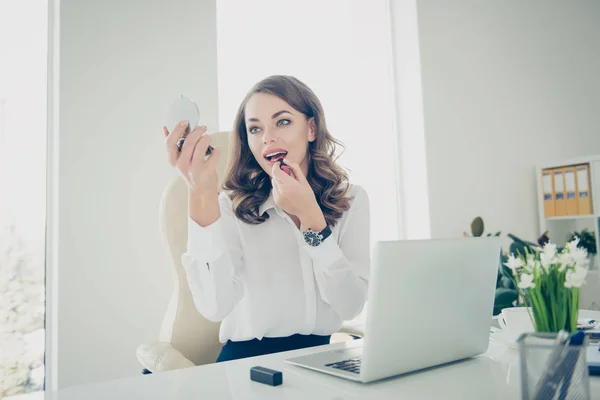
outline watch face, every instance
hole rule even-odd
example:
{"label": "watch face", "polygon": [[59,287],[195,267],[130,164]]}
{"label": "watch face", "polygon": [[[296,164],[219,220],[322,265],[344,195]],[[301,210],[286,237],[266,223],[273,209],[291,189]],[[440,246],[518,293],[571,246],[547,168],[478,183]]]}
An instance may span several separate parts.
{"label": "watch face", "polygon": [[314,246],[318,246],[321,242],[320,236],[317,232],[307,231],[304,236],[305,240],[309,245]]}

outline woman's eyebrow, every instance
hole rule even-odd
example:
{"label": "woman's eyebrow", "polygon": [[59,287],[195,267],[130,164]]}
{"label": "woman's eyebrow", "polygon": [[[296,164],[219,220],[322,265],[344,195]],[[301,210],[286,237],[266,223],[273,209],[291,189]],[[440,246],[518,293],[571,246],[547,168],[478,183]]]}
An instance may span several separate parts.
{"label": "woman's eyebrow", "polygon": [[278,117],[280,115],[284,113],[293,114],[289,111],[285,110],[280,110],[282,111],[279,111],[272,115],[272,119],[274,119]]}
{"label": "woman's eyebrow", "polygon": [[[287,114],[293,115],[290,111],[286,110],[281,110],[273,114],[271,118],[274,119],[278,117],[280,115],[284,113],[289,113]],[[257,118],[253,118],[255,117],[247,119],[250,122],[259,122],[261,121]]]}

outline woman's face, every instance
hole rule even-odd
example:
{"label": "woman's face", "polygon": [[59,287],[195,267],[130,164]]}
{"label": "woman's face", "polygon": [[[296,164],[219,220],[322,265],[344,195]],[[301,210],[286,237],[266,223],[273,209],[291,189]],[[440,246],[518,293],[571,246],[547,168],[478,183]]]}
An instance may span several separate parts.
{"label": "woman's face", "polygon": [[278,160],[285,158],[290,161],[299,164],[306,177],[308,170],[308,143],[314,141],[316,137],[316,126],[313,119],[307,120],[306,116],[293,108],[286,102],[277,96],[265,93],[255,93],[247,102],[245,108],[245,122],[247,129],[248,144],[255,158],[266,173],[271,175],[272,167]]}

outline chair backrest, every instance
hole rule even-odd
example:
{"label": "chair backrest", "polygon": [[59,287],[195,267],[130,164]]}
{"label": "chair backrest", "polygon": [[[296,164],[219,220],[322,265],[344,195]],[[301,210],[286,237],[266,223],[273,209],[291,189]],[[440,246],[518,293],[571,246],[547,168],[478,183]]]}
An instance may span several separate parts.
{"label": "chair backrest", "polygon": [[[204,318],[195,307],[181,260],[181,256],[186,251],[187,241],[188,195],[187,185],[183,179],[178,176],[166,187],[161,200],[159,215],[162,238],[169,254],[172,266],[175,272],[175,280],[174,291],[161,327],[160,340],[168,342],[185,357],[197,365],[201,365],[215,362],[221,348],[218,336],[220,324],[212,322]],[[229,150],[229,132],[220,132],[212,135],[212,144],[221,148],[222,152],[217,169],[220,189],[224,178]]]}

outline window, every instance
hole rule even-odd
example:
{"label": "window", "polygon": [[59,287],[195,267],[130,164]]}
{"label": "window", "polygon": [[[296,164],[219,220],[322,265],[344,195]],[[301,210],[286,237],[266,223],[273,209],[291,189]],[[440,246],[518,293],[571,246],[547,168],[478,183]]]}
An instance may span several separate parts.
{"label": "window", "polygon": [[44,260],[45,256],[46,124],[47,16],[48,6],[45,1],[4,0],[0,4],[0,283],[0,398],[23,393],[43,390],[45,374],[44,362],[45,340],[44,320],[45,312]]}
{"label": "window", "polygon": [[369,194],[371,206],[371,241],[399,239],[398,190],[396,184],[396,150],[394,120],[392,53],[387,0],[364,1],[352,0],[307,0],[294,2],[270,0],[217,0],[217,18],[220,130],[231,129],[237,107],[252,85],[268,75],[279,74],[293,75],[310,86],[322,102],[330,132],[345,144],[346,149],[340,158],[341,164],[348,169],[352,182],[363,186]]}

